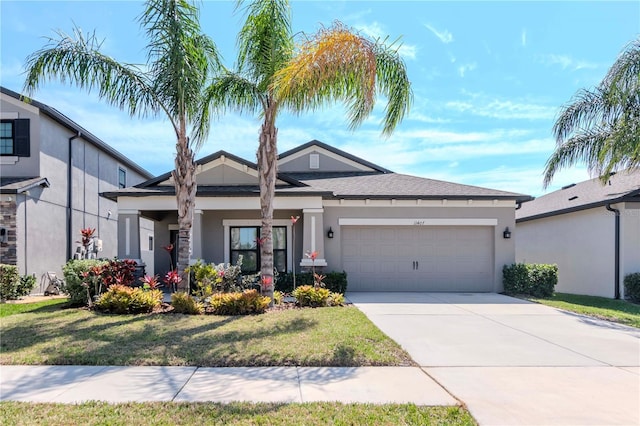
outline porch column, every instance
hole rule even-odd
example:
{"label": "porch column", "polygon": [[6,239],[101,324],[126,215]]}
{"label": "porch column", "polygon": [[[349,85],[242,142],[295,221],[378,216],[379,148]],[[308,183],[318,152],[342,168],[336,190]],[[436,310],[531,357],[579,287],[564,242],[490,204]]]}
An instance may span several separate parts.
{"label": "porch column", "polygon": [[190,258],[190,262],[194,262],[198,259],[203,259],[202,248],[202,222],[203,210],[196,209],[194,212],[193,224],[191,234],[191,248],[190,250],[191,254]]}
{"label": "porch column", "polygon": [[[302,252],[304,253],[317,251],[318,255],[315,261],[315,266],[327,266],[324,249],[324,232],[323,217],[324,209],[320,208],[321,209],[303,209],[303,243]],[[312,260],[303,255],[300,265],[302,267],[310,267],[314,264]]]}
{"label": "porch column", "polygon": [[140,212],[137,210],[118,210],[118,259],[141,259],[140,238]]}

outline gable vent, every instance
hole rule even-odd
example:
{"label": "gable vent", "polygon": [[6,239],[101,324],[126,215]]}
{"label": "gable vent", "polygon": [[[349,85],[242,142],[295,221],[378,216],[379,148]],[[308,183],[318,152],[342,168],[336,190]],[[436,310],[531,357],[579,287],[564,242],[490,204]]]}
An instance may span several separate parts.
{"label": "gable vent", "polygon": [[319,163],[319,158],[320,160],[319,154],[315,153],[311,153],[309,157],[309,168],[312,169],[318,169],[320,168]]}

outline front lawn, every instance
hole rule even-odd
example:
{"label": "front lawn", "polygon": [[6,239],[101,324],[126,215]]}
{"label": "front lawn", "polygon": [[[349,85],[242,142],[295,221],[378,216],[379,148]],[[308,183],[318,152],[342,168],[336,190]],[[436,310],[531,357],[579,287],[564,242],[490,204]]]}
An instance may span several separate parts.
{"label": "front lawn", "polygon": [[593,296],[579,295],[560,293],[556,293],[553,297],[544,299],[530,298],[529,300],[561,309],[593,317],[623,324],[638,328],[640,328],[640,305],[635,304],[625,301]]}
{"label": "front lawn", "polygon": [[334,307],[284,310],[253,316],[216,316],[210,315],[190,316],[178,314],[114,315],[99,314],[83,309],[71,309],[37,310],[4,317],[0,323],[0,364],[55,365],[148,365],[220,367],[235,366],[385,366],[414,365],[409,355],[377,328],[356,307]]}
{"label": "front lawn", "polygon": [[67,304],[67,299],[58,298],[58,299],[45,300],[43,301],[32,303],[4,303],[0,304],[0,318],[21,313],[30,312],[47,312],[57,310],[63,305]]}
{"label": "front lawn", "polygon": [[0,416],[3,420],[3,425],[33,425],[37,424],[60,425],[80,424],[85,425],[104,424],[139,425],[274,425],[371,425],[477,425],[471,415],[463,407],[426,407],[409,404],[387,404],[383,405],[327,403],[282,404],[268,403],[232,403],[228,404],[210,403],[139,403],[111,404],[99,402],[92,402],[76,405],[9,402],[0,402]]}

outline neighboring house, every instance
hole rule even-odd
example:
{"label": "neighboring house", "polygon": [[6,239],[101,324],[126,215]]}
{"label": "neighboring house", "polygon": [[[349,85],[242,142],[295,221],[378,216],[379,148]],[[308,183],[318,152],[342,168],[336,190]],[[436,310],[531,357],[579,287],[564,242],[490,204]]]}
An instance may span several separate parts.
{"label": "neighboring house", "polygon": [[[315,265],[327,271],[347,271],[350,291],[470,291],[493,292],[502,290],[502,266],[515,262],[515,247],[512,239],[505,238],[505,230],[515,228],[515,205],[531,198],[524,195],[398,174],[320,142],[312,141],[280,155],[274,217],[274,263],[280,271],[299,270],[313,265],[304,253],[318,251]],[[222,151],[197,160],[197,193],[191,252],[192,259],[201,258],[208,262],[235,262],[239,255],[243,256],[243,269],[248,273],[257,271],[260,265],[258,240],[260,224],[258,177],[256,164]],[[175,193],[172,176],[168,173],[131,188],[103,193],[107,197],[117,201],[119,213],[119,256],[137,258],[147,245],[155,247],[155,272],[161,274],[168,270],[170,257],[161,247],[175,242],[178,230]],[[138,231],[140,217],[155,220],[155,238],[141,242]],[[294,228],[291,216],[301,216]]]}
{"label": "neighboring house", "polygon": [[598,178],[570,185],[526,203],[516,213],[516,255],[518,262],[537,263],[556,263],[559,268],[559,281],[555,291],[569,293],[591,295],[613,298],[623,297],[623,280],[625,275],[640,271],[640,171],[630,172],[619,172],[611,177],[604,186]]}
{"label": "neighboring house", "polygon": [[[40,284],[45,285],[44,276],[49,270],[61,276],[62,266],[76,253],[81,228],[96,228],[96,234],[102,242],[102,252],[98,253],[98,257],[114,257],[117,253],[117,230],[118,212],[116,203],[99,195],[100,193],[137,184],[151,177],[148,172],[53,108],[33,100],[26,101],[17,93],[2,87],[0,93],[0,212],[2,219],[0,226],[0,263],[18,265],[20,274],[35,274]],[[152,221],[143,222],[142,227],[153,226]]]}

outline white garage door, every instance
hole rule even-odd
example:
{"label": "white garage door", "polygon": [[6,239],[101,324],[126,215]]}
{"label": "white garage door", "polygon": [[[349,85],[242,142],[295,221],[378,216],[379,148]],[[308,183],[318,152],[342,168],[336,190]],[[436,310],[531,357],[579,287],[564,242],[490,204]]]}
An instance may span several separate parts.
{"label": "white garage door", "polygon": [[424,226],[416,227],[384,226],[342,226],[342,242],[343,267],[347,274],[349,291],[454,291],[487,292],[494,290],[493,276],[494,228],[487,226]]}

